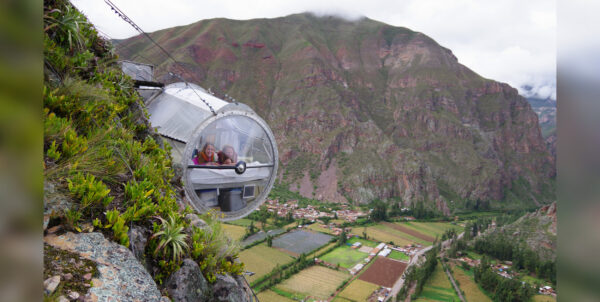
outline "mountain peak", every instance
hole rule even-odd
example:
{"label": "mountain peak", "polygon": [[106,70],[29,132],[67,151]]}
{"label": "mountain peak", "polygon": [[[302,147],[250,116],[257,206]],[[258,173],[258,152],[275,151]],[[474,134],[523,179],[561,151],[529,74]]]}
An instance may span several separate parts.
{"label": "mountain peak", "polygon": [[[187,27],[169,29],[151,35],[189,68],[190,80],[221,94],[228,94],[249,105],[269,123],[277,139],[282,167],[278,180],[308,197],[341,202],[367,202],[376,198],[401,200],[407,204],[424,201],[433,207],[444,210],[482,204],[497,207],[530,207],[553,200],[555,167],[553,160],[546,150],[535,115],[528,103],[509,85],[485,79],[459,63],[453,53],[424,34],[365,18],[350,20],[337,16],[302,13],[279,18],[236,21],[223,19],[203,21]],[[151,44],[133,38],[122,42],[121,57],[130,58],[139,55],[161,63],[157,68],[159,76],[173,69],[169,62],[157,56]]]}

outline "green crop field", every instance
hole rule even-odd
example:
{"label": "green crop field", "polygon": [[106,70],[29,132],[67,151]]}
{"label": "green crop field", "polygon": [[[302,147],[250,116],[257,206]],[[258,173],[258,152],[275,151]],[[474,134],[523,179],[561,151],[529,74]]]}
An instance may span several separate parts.
{"label": "green crop field", "polygon": [[276,288],[289,292],[295,292],[307,295],[315,299],[327,299],[330,295],[336,291],[337,287],[341,285],[346,279],[350,278],[350,274],[340,271],[338,271],[321,266],[312,266],[298,273],[276,286]]}
{"label": "green crop field", "polygon": [[319,249],[312,252],[307,255],[307,258],[313,258],[320,254],[321,253],[334,246],[338,243],[334,242],[332,242],[320,248]]}
{"label": "green crop field", "polygon": [[390,254],[387,256],[390,258],[398,260],[409,261],[410,259],[411,258],[407,255],[405,253],[394,250],[392,250]]}
{"label": "green crop field", "polygon": [[361,242],[362,244],[362,245],[370,247],[375,247],[380,243],[372,241],[363,239],[357,237],[353,237],[349,239],[348,239],[347,243],[353,244],[356,242]]}
{"label": "green crop field", "polygon": [[[366,227],[366,233],[370,240],[376,240],[374,241],[389,243],[387,242],[393,241],[395,245],[399,246],[403,246],[416,243],[412,241],[393,233],[389,230],[385,230],[378,228],[375,226]],[[362,234],[365,229],[364,227],[352,228],[351,233],[362,237]]]}
{"label": "green crop field", "polygon": [[425,284],[421,293],[416,301],[446,301],[451,302],[456,301],[460,301],[440,263],[438,263],[433,273],[430,277]]}
{"label": "green crop field", "polygon": [[472,277],[467,274],[462,268],[456,266],[452,269],[453,271],[453,275],[456,281],[458,281],[460,285],[459,284],[460,289],[464,292],[465,298],[469,301],[492,301],[480,288],[475,282]]}
{"label": "green crop field", "polygon": [[[246,227],[250,226],[252,220],[246,218],[242,218],[242,219],[235,220],[226,222],[226,224],[230,224],[239,226]],[[254,224],[257,228],[260,224],[259,222],[254,222]]]}
{"label": "green crop field", "polygon": [[270,290],[266,290],[257,294],[259,301],[264,302],[293,302],[294,300],[288,298],[278,294]]}
{"label": "green crop field", "polygon": [[354,301],[366,301],[369,296],[377,289],[380,287],[375,284],[361,280],[356,279],[350,283],[343,291],[338,294],[338,298],[339,297]]}
{"label": "green crop field", "polygon": [[457,225],[454,225],[450,223],[438,222],[399,222],[395,224],[398,224],[407,227],[429,236],[441,238],[442,234],[448,229],[452,229],[456,230],[457,234],[462,232],[463,228]]}
{"label": "green crop field", "polygon": [[342,267],[347,268],[351,268],[368,256],[368,254],[361,252],[356,249],[353,249],[346,245],[344,245],[337,248],[323,256],[321,258],[323,261],[334,264],[338,264]]}
{"label": "green crop field", "polygon": [[222,224],[223,231],[224,231],[226,235],[235,240],[239,240],[245,235],[246,229],[246,228],[240,226],[228,224]]}
{"label": "green crop field", "polygon": [[293,261],[293,258],[285,253],[275,249],[267,247],[266,244],[262,243],[249,249],[242,251],[239,255],[240,260],[244,263],[247,271],[255,272],[255,275],[247,277],[248,282],[252,282],[258,278],[272,271],[273,268],[277,265],[281,265]]}
{"label": "green crop field", "polygon": [[543,279],[541,279],[531,276],[527,275],[523,275],[521,278],[521,280],[526,282],[534,286],[538,283],[539,283],[543,286],[549,285],[547,286],[552,286],[551,283]]}

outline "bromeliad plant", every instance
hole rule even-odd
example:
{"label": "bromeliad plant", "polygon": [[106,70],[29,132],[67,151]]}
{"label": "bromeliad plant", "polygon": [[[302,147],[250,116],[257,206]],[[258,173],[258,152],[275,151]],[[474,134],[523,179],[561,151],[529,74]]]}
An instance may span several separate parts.
{"label": "bromeliad plant", "polygon": [[184,226],[175,219],[173,215],[169,215],[169,219],[166,220],[161,217],[156,216],[161,222],[161,229],[153,235],[152,234],[151,239],[158,238],[159,241],[153,255],[157,255],[160,251],[164,255],[171,254],[174,262],[178,262],[188,249],[188,245],[186,241],[188,236],[184,231]]}

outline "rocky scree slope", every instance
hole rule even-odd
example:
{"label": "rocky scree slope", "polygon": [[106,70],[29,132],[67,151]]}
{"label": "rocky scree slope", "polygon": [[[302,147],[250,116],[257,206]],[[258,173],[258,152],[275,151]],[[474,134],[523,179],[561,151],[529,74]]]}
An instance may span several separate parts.
{"label": "rocky scree slope", "polygon": [[309,14],[297,14],[281,18],[240,21],[224,19],[203,20],[192,24],[158,31],[149,34],[183,64],[183,69],[162,57],[158,49],[141,36],[115,42],[122,58],[157,64],[156,77],[165,82],[179,81],[167,73],[172,71],[215,92],[219,96],[228,95],[251,106],[268,122],[277,139],[281,163],[278,180],[307,197],[336,202],[368,202],[374,199],[398,198],[408,203],[423,201],[439,209],[460,208],[468,201],[483,201],[495,207],[529,207],[554,200],[555,164],[542,139],[537,117],[526,100],[508,85],[483,78],[459,63],[451,51],[421,33],[364,18],[357,21],[348,21],[335,17],[319,17]]}

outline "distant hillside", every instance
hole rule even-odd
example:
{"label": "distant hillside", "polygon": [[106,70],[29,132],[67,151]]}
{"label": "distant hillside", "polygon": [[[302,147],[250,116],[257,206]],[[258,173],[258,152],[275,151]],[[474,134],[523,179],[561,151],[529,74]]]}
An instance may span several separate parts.
{"label": "distant hillside", "polygon": [[532,108],[538,116],[539,122],[543,137],[546,138],[554,133],[556,129],[556,116],[557,106],[556,101],[549,98],[545,99],[530,97],[526,99],[530,104]]}
{"label": "distant hillside", "polygon": [[488,233],[484,236],[493,236],[501,233],[510,237],[513,243],[523,243],[536,252],[542,259],[549,260],[556,260],[557,236],[557,213],[556,202],[538,209],[536,212],[526,214],[515,222]]}
{"label": "distant hillside", "polygon": [[253,107],[269,124],[277,139],[281,163],[278,181],[308,197],[337,202],[368,202],[374,199],[397,199],[410,204],[421,201],[444,212],[470,204],[498,207],[530,207],[555,200],[554,191],[555,166],[553,157],[547,151],[538,124],[538,118],[525,99],[509,85],[485,79],[459,63],[451,51],[421,33],[364,18],[357,21],[348,21],[335,17],[319,17],[309,14],[298,14],[280,18],[241,21],[222,19],[214,19],[154,32],[151,36],[183,63],[189,73],[184,73],[141,36],[119,41],[117,49],[122,58],[157,64],[157,77],[165,82],[179,81],[167,71],[178,72],[221,96],[227,94]]}

